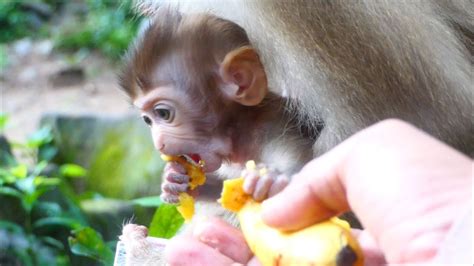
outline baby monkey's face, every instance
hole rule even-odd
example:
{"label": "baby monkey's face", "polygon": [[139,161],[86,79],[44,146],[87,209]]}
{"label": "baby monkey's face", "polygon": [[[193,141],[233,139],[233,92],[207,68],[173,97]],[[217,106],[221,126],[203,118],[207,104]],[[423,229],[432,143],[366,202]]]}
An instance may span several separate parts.
{"label": "baby monkey's face", "polygon": [[212,172],[218,169],[221,165],[223,161],[231,155],[231,142],[230,137],[220,133],[216,128],[219,121],[217,116],[210,110],[201,106],[187,94],[175,88],[172,83],[167,83],[153,89],[142,95],[139,95],[134,102],[135,106],[140,109],[143,120],[150,128],[155,148],[165,155],[188,155],[197,161],[202,160],[206,163],[204,167],[205,172]]}

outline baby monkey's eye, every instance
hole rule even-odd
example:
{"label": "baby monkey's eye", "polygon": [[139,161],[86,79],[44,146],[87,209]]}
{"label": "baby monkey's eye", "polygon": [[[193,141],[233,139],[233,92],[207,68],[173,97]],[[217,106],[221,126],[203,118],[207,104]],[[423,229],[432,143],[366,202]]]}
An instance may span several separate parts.
{"label": "baby monkey's eye", "polygon": [[142,116],[143,119],[145,123],[149,126],[151,126],[152,122],[152,120],[147,116]]}
{"label": "baby monkey's eye", "polygon": [[170,122],[174,119],[173,118],[174,115],[170,107],[166,106],[162,104],[159,104],[155,106],[153,110],[155,116],[156,116],[165,121]]}

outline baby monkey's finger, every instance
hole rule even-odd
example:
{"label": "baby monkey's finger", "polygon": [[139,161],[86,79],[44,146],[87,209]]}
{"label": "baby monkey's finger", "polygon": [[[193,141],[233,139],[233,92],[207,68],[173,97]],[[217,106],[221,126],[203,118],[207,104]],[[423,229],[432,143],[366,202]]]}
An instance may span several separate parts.
{"label": "baby monkey's finger", "polygon": [[179,203],[179,196],[176,194],[171,194],[166,192],[162,192],[164,193],[161,193],[160,197],[162,201],[167,203],[174,204]]}
{"label": "baby monkey's finger", "polygon": [[255,190],[252,195],[253,195],[254,200],[259,201],[261,201],[267,198],[270,188],[271,187],[273,182],[273,178],[271,175],[267,174],[259,177],[257,184],[256,182]]}
{"label": "baby monkey's finger", "polygon": [[271,197],[276,194],[283,190],[289,183],[289,178],[285,175],[280,175],[278,176],[277,176],[270,188],[268,193],[268,197]]}
{"label": "baby monkey's finger", "polygon": [[190,179],[188,175],[177,173],[170,173],[166,176],[166,180],[171,183],[188,184]]}
{"label": "baby monkey's finger", "polygon": [[186,174],[186,171],[184,167],[180,164],[176,162],[172,161],[173,162],[167,162],[164,168],[164,172],[173,172],[177,173]]}
{"label": "baby monkey's finger", "polygon": [[165,182],[162,186],[162,191],[165,192],[172,194],[178,194],[184,192],[186,192],[188,188],[188,184],[184,184],[174,183]]}
{"label": "baby monkey's finger", "polygon": [[249,170],[247,169],[242,172],[242,176],[244,177],[243,189],[246,193],[251,195],[254,193],[256,186],[257,183],[259,179],[259,175],[257,171],[255,170]]}

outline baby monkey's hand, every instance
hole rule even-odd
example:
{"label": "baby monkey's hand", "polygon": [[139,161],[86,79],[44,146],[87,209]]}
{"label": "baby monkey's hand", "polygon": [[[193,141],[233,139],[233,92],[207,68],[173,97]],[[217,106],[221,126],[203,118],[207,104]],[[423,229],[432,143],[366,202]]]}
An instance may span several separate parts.
{"label": "baby monkey's hand", "polygon": [[242,177],[244,177],[244,181],[243,188],[246,193],[252,196],[254,200],[258,201],[262,201],[276,194],[282,190],[287,186],[289,182],[289,178],[285,175],[280,173],[276,170],[267,167],[263,164],[255,165],[254,161],[249,161],[246,165],[246,169],[242,171]]}
{"label": "baby monkey's hand", "polygon": [[163,171],[163,179],[161,188],[162,192],[160,196],[163,201],[169,203],[179,203],[179,194],[183,192],[188,192],[190,177],[186,173],[186,171],[182,165],[174,161],[170,161],[172,162],[167,162]]}

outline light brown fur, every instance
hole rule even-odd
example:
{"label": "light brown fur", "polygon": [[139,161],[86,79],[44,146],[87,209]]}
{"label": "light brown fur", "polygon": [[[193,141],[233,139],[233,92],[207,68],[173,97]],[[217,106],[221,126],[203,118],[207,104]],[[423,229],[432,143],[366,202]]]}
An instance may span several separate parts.
{"label": "light brown fur", "polygon": [[298,104],[302,122],[319,123],[321,116],[325,126],[315,145],[315,154],[321,154],[357,131],[385,118],[400,118],[417,126],[467,154],[472,154],[474,149],[473,128],[473,84],[472,80],[473,22],[474,6],[469,0],[449,1],[374,1],[370,0],[352,1],[339,0],[327,1],[319,0],[261,1],[204,1],[140,1],[139,9],[149,13],[157,9],[152,3],[166,3],[179,6],[180,10],[193,12],[206,10],[237,22],[248,32],[250,40],[259,51],[268,76],[270,88],[278,89],[287,94]]}

